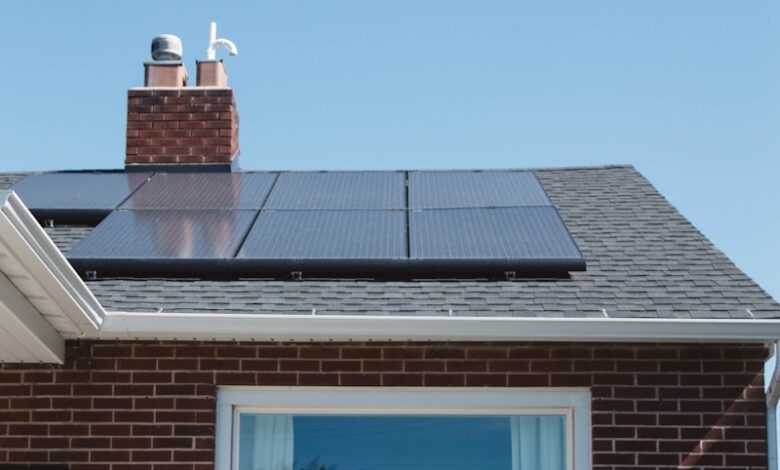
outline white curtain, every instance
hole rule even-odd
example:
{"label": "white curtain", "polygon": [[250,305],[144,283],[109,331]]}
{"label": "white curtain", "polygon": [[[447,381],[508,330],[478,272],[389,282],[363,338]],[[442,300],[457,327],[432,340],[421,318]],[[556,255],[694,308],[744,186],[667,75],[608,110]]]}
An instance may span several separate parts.
{"label": "white curtain", "polygon": [[557,415],[543,415],[541,416],[510,416],[511,428],[512,458],[512,470],[566,470],[565,429],[565,420],[563,416]]}
{"label": "white curtain", "polygon": [[293,470],[293,448],[294,444],[293,433],[293,417],[289,415],[259,415],[254,417],[254,428],[253,457],[250,467],[253,470]]}

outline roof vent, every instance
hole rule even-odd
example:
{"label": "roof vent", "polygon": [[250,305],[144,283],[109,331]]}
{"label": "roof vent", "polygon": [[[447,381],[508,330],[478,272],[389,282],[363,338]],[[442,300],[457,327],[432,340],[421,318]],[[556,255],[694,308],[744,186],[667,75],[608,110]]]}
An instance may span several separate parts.
{"label": "roof vent", "polygon": [[234,56],[238,55],[238,51],[236,45],[230,40],[223,38],[217,38],[217,26],[215,22],[211,22],[209,30],[209,41],[206,53],[206,60],[216,60],[216,49],[221,47],[227,49],[230,55]]}
{"label": "roof vent", "polygon": [[178,61],[182,60],[183,54],[183,47],[181,39],[175,35],[167,34],[163,34],[153,38],[151,46],[151,54],[154,61]]}

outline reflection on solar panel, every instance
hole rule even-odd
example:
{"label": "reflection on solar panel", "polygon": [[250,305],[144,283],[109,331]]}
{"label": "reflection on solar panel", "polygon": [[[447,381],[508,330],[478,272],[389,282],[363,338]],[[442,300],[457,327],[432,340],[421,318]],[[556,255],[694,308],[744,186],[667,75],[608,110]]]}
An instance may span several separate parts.
{"label": "reflection on solar panel", "polygon": [[182,173],[160,174],[154,176],[121,207],[130,209],[260,209],[265,201],[277,175],[273,173],[248,173]]}
{"label": "reflection on solar panel", "polygon": [[551,206],[551,202],[534,174],[530,172],[506,171],[450,171],[409,172],[409,209],[418,209],[493,207]]}
{"label": "reflection on solar panel", "polygon": [[249,228],[256,214],[252,211],[200,210],[122,210],[114,212],[102,222],[83,240],[69,252],[69,260],[108,259],[137,259],[142,260],[179,258],[177,259],[232,258]]}
{"label": "reflection on solar panel", "polygon": [[272,259],[365,259],[406,258],[406,232],[405,211],[354,211],[274,211],[261,213],[238,255],[239,258]]}
{"label": "reflection on solar panel", "polygon": [[324,210],[339,209],[405,209],[404,172],[303,172],[299,173],[281,173],[264,209],[320,209]]}
{"label": "reflection on solar panel", "polygon": [[581,255],[554,208],[550,207],[527,207],[521,208],[467,209],[433,210],[410,213],[410,256],[415,259],[523,259],[534,260],[557,259],[580,259]]}
{"label": "reflection on solar panel", "polygon": [[59,222],[68,223],[86,223],[97,222],[121,204],[126,198],[150,177],[146,173],[133,173],[64,172],[29,175],[11,187],[20,197],[33,214],[40,219],[54,219]]}

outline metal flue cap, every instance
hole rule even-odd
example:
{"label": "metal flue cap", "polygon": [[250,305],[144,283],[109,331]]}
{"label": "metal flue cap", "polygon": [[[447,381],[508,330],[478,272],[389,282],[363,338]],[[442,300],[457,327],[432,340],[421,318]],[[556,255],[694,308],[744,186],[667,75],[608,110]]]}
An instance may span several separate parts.
{"label": "metal flue cap", "polygon": [[152,40],[151,51],[152,59],[156,61],[178,61],[182,60],[183,54],[183,48],[181,39],[175,35],[165,34],[157,36]]}

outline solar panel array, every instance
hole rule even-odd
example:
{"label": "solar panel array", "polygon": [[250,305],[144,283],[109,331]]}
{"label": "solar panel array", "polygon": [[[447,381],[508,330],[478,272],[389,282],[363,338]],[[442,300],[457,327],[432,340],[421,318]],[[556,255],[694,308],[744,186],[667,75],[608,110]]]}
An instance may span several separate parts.
{"label": "solar panel array", "polygon": [[[387,275],[426,276],[431,274],[501,276],[505,271],[557,273],[585,269],[584,259],[534,173],[519,171],[425,171],[417,172],[287,172],[128,174],[65,173],[28,176],[14,187],[34,211],[70,210],[69,215],[99,207],[108,216],[68,254],[71,262],[78,271],[94,271],[108,275],[142,273],[202,275],[209,272],[242,275],[275,276],[297,271],[312,275],[381,277]],[[75,197],[63,197],[61,205],[56,199],[62,186],[97,184]]]}

